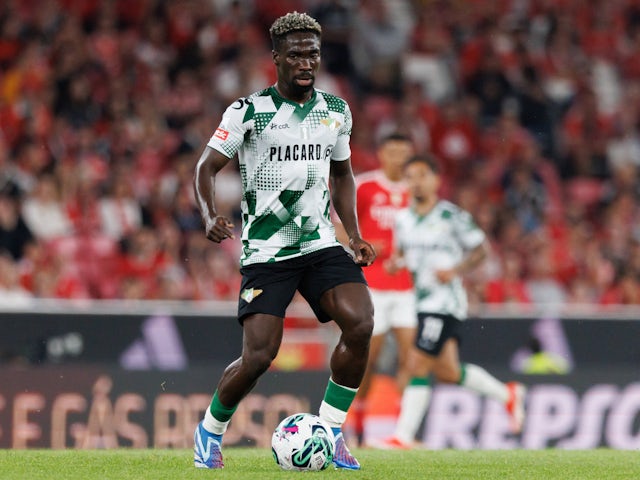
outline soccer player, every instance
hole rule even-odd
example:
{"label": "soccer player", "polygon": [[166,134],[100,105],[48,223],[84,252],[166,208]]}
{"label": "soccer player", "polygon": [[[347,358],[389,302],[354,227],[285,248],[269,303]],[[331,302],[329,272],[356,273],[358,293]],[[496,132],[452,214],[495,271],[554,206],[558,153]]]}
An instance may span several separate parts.
{"label": "soccer player", "polygon": [[370,288],[374,306],[374,325],[369,354],[367,370],[350,411],[353,419],[354,430],[359,443],[363,445],[366,408],[366,400],[375,368],[383,348],[386,335],[391,331],[396,339],[397,353],[397,383],[401,390],[408,380],[407,360],[415,335],[416,319],[411,279],[407,270],[403,269],[393,274],[388,273],[383,264],[389,257],[393,249],[393,228],[396,215],[408,205],[409,196],[403,180],[403,167],[408,158],[415,153],[413,144],[409,137],[399,133],[395,133],[382,138],[375,152],[381,168],[357,176],[357,212],[362,234],[375,248],[378,261],[365,271],[365,277]]}
{"label": "soccer player", "polygon": [[[313,87],[320,63],[321,28],[317,21],[306,14],[293,12],[276,19],[270,29],[273,46],[272,56],[277,75],[276,84],[237,101],[228,107],[197,164],[194,179],[195,194],[201,212],[207,238],[217,243],[234,236],[233,225],[229,219],[217,214],[214,198],[216,174],[237,154],[243,186],[242,217],[241,288],[237,315],[243,329],[242,355],[226,368],[218,384],[210,405],[195,432],[194,463],[199,468],[222,468],[223,462],[221,448],[222,436],[238,404],[249,392],[277,355],[282,340],[285,311],[297,289],[309,303],[320,322],[336,321],[342,334],[330,360],[331,375],[318,413],[333,429],[336,438],[335,467],[359,470],[360,465],[347,448],[341,428],[365,371],[373,322],[373,305],[360,265],[373,264],[376,251],[360,236],[355,205],[355,180],[351,169],[349,140],[352,127],[352,117],[347,102]],[[348,235],[353,257],[337,242],[330,216],[330,197]]]}
{"label": "soccer player", "polygon": [[413,275],[418,317],[417,333],[409,362],[412,376],[402,395],[401,409],[394,436],[382,443],[385,448],[410,448],[428,407],[430,395],[429,377],[433,373],[438,382],[462,385],[503,403],[511,417],[512,429],[515,433],[521,430],[524,417],[525,386],[514,382],[506,384],[498,380],[481,367],[470,363],[460,364],[458,348],[460,326],[467,316],[467,298],[461,277],[478,266],[486,257],[488,245],[484,232],[476,225],[469,213],[437,196],[441,180],[437,163],[431,155],[417,155],[410,158],[404,167],[404,175],[411,197],[411,206],[398,216],[394,232],[395,251],[385,265],[392,271],[406,265]]}

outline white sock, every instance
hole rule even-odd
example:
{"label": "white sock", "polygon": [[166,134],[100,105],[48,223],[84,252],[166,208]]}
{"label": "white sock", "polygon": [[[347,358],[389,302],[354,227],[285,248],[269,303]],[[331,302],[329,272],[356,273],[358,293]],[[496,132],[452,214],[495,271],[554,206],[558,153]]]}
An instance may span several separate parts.
{"label": "white sock", "polygon": [[326,402],[322,400],[319,412],[319,417],[327,423],[330,427],[334,428],[338,428],[342,426],[346,419],[347,412],[340,410],[337,408],[330,405]]}
{"label": "white sock", "polygon": [[460,384],[463,386],[504,403],[508,401],[508,389],[505,383],[498,380],[481,367],[473,364],[465,364],[463,367],[466,371]]}
{"label": "white sock", "polygon": [[211,413],[209,408],[207,408],[204,416],[203,425],[204,429],[211,433],[218,435],[222,435],[226,432],[228,425],[230,421],[223,422],[215,418]]}
{"label": "white sock", "polygon": [[401,404],[401,409],[395,430],[395,437],[406,443],[413,443],[417,432],[424,418],[429,404],[431,393],[431,387],[428,385],[408,385],[403,392]]}

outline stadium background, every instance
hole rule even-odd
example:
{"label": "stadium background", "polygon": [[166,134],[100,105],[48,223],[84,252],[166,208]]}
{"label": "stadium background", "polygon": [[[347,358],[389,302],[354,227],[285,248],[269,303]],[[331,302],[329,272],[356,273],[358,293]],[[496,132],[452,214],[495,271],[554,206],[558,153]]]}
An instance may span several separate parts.
{"label": "stadium background", "polygon": [[[521,439],[504,434],[496,407],[456,389],[439,389],[427,423],[432,447],[540,448],[545,446],[638,448],[638,305],[640,301],[640,221],[638,171],[640,163],[640,4],[634,0],[597,1],[559,0],[431,1],[373,0],[349,1],[109,0],[8,0],[0,3],[0,339],[0,447],[185,446],[221,367],[237,352],[239,330],[231,318],[238,285],[238,242],[213,247],[203,235],[190,184],[194,163],[227,104],[274,81],[267,30],[274,18],[293,9],[312,12],[324,26],[323,72],[316,84],[347,99],[354,113],[353,164],[357,173],[375,168],[375,141],[393,130],[408,133],[420,148],[437,154],[446,176],[442,194],[472,212],[494,245],[489,263],[468,280],[474,317],[464,354],[504,377],[518,377],[533,386],[529,400],[536,408]],[[326,350],[336,332],[317,328],[300,302],[287,320],[287,342],[270,375],[247,400],[237,428],[261,431],[235,433],[236,442],[263,437],[275,408],[314,408],[316,377],[326,378]],[[570,360],[564,375],[532,376],[522,371],[531,338],[536,336],[547,353]],[[379,408],[370,434],[383,434],[395,412],[395,393],[384,375],[378,378]],[[238,220],[239,176],[231,164],[220,183],[218,206]],[[391,356],[381,362],[382,373],[393,372]],[[211,339],[211,344],[193,346],[193,338]]]}

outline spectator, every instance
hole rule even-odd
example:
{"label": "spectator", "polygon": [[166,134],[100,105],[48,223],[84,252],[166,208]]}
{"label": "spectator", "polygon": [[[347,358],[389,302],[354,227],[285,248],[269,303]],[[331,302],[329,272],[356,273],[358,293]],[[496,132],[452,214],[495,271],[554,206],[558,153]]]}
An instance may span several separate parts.
{"label": "spectator", "polygon": [[33,196],[26,198],[22,207],[22,215],[30,231],[40,240],[49,240],[59,237],[69,235],[73,232],[73,226],[60,201],[60,196],[57,182],[54,176],[50,174],[44,174],[39,177],[37,185]]}
{"label": "spectator", "polygon": [[264,66],[264,59],[269,57],[264,48],[256,48],[256,46],[248,46],[239,51],[236,57],[231,61],[224,62],[215,68],[213,78],[214,80],[213,87],[219,96],[221,103],[230,104],[238,98],[242,97],[251,92],[259,90],[272,81]]}
{"label": "spectator", "polygon": [[612,132],[612,119],[598,110],[596,95],[591,91],[586,90],[581,92],[563,120],[562,129],[563,142],[565,146],[562,173],[565,178],[581,177],[603,179],[608,177],[609,173],[606,155],[606,146]]}
{"label": "spectator", "polygon": [[629,99],[632,103],[622,105],[615,122],[614,132],[607,144],[606,151],[606,155],[608,162],[608,169],[613,172],[629,165],[637,169],[640,168],[640,135],[637,128],[639,119],[637,101],[631,97]]}
{"label": "spectator", "polygon": [[372,119],[363,112],[354,113],[355,120],[351,138],[351,142],[352,162],[354,173],[360,173],[371,170],[377,167],[378,163],[375,153],[375,143],[373,140],[375,137],[373,133],[374,128]]}
{"label": "spectator", "polygon": [[18,260],[22,258],[25,246],[34,239],[33,235],[27,226],[21,214],[17,196],[17,189],[14,187],[5,191],[0,191],[0,250],[9,253],[14,260]]}
{"label": "spectator", "polygon": [[582,308],[588,311],[591,310],[590,305],[597,304],[600,299],[597,291],[591,283],[586,279],[582,277],[574,277],[569,283],[567,289],[567,303],[571,305],[574,308]]}
{"label": "spectator", "polygon": [[19,273],[17,265],[11,255],[0,250],[0,301],[3,306],[22,305],[28,304],[29,299],[34,296],[20,284]]}
{"label": "spectator", "polygon": [[493,125],[501,115],[505,107],[506,101],[515,94],[507,77],[503,71],[498,54],[491,48],[487,48],[483,53],[478,71],[469,78],[467,87],[470,94],[478,99],[480,106],[480,118],[481,126],[486,127]]}
{"label": "spectator", "polygon": [[541,179],[535,175],[530,166],[523,164],[517,164],[508,170],[505,176],[504,185],[504,200],[506,207],[511,209],[520,222],[523,230],[525,234],[534,231],[539,228],[544,219],[544,215],[547,199],[547,193]]}
{"label": "spectator", "polygon": [[413,81],[418,82],[423,92],[424,97],[435,103],[440,104],[453,98],[457,91],[457,83],[452,70],[451,60],[453,43],[450,33],[444,24],[446,16],[439,9],[446,9],[447,5],[431,3],[423,6],[418,12],[418,18],[413,28],[411,39],[411,48],[403,54],[401,62],[402,72],[405,81]]}
{"label": "spectator", "polygon": [[516,93],[518,105],[519,120],[523,127],[527,129],[532,136],[539,145],[543,155],[548,157],[554,155],[556,150],[556,109],[543,88],[539,72],[532,64],[522,69],[523,81],[521,88]]}
{"label": "spectator", "polygon": [[311,12],[311,16],[317,20],[322,26],[323,32],[323,41],[322,50],[324,68],[330,73],[336,75],[348,76],[352,73],[353,67],[353,61],[351,53],[350,32],[354,13],[351,2],[347,2],[343,0],[330,0],[325,2],[320,2],[315,9]]}
{"label": "spectator", "polygon": [[79,275],[72,270],[73,266],[68,264],[65,265],[61,259],[57,258],[51,258],[45,263],[41,263],[37,270],[33,271],[32,282],[34,295],[40,298],[77,299],[85,299],[90,298],[90,293]]}
{"label": "spectator", "polygon": [[417,151],[423,152],[428,150],[430,134],[429,127],[420,116],[419,105],[414,97],[406,96],[396,107],[393,117],[381,120],[378,125],[375,136],[377,143],[395,132],[405,135],[411,139],[414,144]]}
{"label": "spectator", "polygon": [[142,225],[142,213],[140,204],[134,196],[130,178],[125,170],[120,174],[114,176],[110,188],[111,194],[100,199],[98,203],[98,210],[100,215],[102,230],[105,234],[116,240],[122,239]]}
{"label": "spectator", "polygon": [[13,183],[17,185],[20,191],[31,193],[38,182],[38,177],[47,174],[49,169],[52,165],[52,159],[46,149],[36,143],[34,139],[26,138],[17,145],[15,152],[15,163],[9,167],[9,177]]}
{"label": "spectator", "polygon": [[389,94],[397,97],[401,94],[400,67],[400,57],[409,44],[412,25],[408,4],[386,0],[361,0],[352,25],[353,29],[351,43],[356,81],[361,92],[366,93]]}
{"label": "spectator", "polygon": [[203,106],[205,102],[205,96],[202,87],[201,82],[199,82],[195,71],[184,69],[177,72],[172,86],[162,97],[160,105],[163,116],[167,121],[167,125],[173,129],[181,129],[193,119],[203,113]]}
{"label": "spectator", "polygon": [[466,103],[461,99],[452,99],[441,105],[440,114],[431,131],[431,149],[441,161],[444,175],[454,181],[465,176],[470,166],[478,158],[480,142],[478,129],[466,107]]}
{"label": "spectator", "polygon": [[94,93],[88,75],[81,73],[77,73],[69,78],[68,97],[59,107],[59,113],[69,124],[75,128],[79,128],[87,126],[92,127],[101,119],[102,113],[102,108],[95,100]]}
{"label": "spectator", "polygon": [[149,298],[149,292],[146,284],[141,278],[134,276],[123,278],[120,283],[120,288],[118,293],[118,297],[124,300],[143,300]]}
{"label": "spectator", "polygon": [[515,304],[524,304],[531,303],[524,277],[524,265],[521,257],[518,252],[510,251],[503,251],[501,255],[501,275],[497,278],[488,282],[486,288],[484,299],[486,303]]}
{"label": "spectator", "polygon": [[153,16],[145,21],[142,33],[142,40],[138,42],[135,51],[135,58],[143,65],[151,71],[167,71],[175,59],[176,52],[172,45],[168,42],[167,35],[167,27],[165,22],[160,18]]}
{"label": "spectator", "polygon": [[202,227],[202,221],[197,207],[193,201],[193,192],[191,188],[185,186],[176,192],[173,204],[173,218],[183,232],[199,231]]}
{"label": "spectator", "polygon": [[605,291],[600,299],[600,303],[604,305],[640,305],[640,279],[637,273],[627,268],[623,268],[617,276],[613,284]]}
{"label": "spectator", "polygon": [[555,275],[554,265],[551,256],[551,250],[546,242],[543,239],[538,246],[531,250],[528,257],[526,266],[528,274],[525,283],[525,287],[533,304],[542,305],[548,304],[559,306],[565,302],[567,295],[565,288],[557,279]]}
{"label": "spectator", "polygon": [[572,30],[570,19],[563,16],[562,19],[554,18],[546,18],[547,22],[556,24],[545,40],[547,45],[542,54],[541,63],[543,86],[545,92],[554,103],[560,112],[564,113],[571,104],[580,87],[579,73],[583,71],[586,60],[584,52],[579,49],[575,34]]}
{"label": "spectator", "polygon": [[156,281],[158,273],[166,267],[167,263],[166,255],[161,248],[157,237],[154,231],[147,227],[141,227],[130,234],[127,239],[125,251],[121,258],[118,273],[121,279],[136,279],[142,282],[145,296],[154,297],[157,286]]}
{"label": "spectator", "polygon": [[492,126],[484,129],[481,150],[486,162],[482,166],[487,183],[492,185],[496,184],[502,180],[505,172],[517,158],[521,151],[533,141],[528,131],[520,125],[514,105],[510,103],[501,113]]}

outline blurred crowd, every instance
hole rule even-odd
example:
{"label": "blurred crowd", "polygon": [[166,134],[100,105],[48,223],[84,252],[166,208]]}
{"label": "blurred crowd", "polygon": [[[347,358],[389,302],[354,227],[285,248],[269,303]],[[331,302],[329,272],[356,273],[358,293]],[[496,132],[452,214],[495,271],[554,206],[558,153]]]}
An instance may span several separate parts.
{"label": "blurred crowd", "polygon": [[[316,85],[348,100],[353,111],[352,160],[356,173],[376,168],[375,143],[393,131],[410,134],[419,150],[432,151],[440,160],[445,178],[442,194],[471,212],[490,236],[494,249],[483,269],[468,279],[473,302],[512,303],[640,304],[640,220],[638,170],[640,166],[640,0],[112,0],[6,0],[0,3],[0,302],[39,298],[230,300],[237,299],[239,242],[229,241],[215,247],[204,236],[191,185],[194,164],[228,104],[275,81],[268,30],[274,19],[290,10],[307,11],[323,26],[323,70]],[[240,178],[232,162],[217,183],[219,212],[234,218],[239,229]]]}

